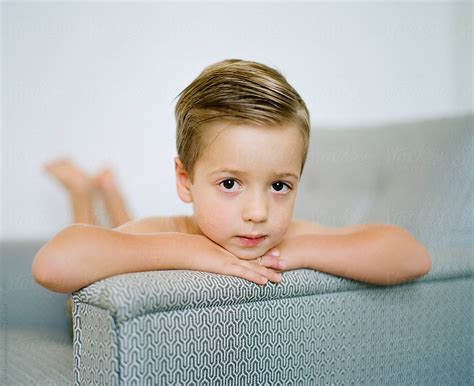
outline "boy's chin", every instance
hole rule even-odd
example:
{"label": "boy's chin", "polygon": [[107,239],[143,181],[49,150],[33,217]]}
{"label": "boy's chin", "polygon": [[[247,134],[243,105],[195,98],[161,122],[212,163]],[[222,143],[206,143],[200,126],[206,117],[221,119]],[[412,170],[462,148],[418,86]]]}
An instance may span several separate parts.
{"label": "boy's chin", "polygon": [[265,254],[266,250],[261,251],[261,248],[257,249],[249,250],[234,249],[228,251],[230,252],[239,258],[245,260],[253,260],[257,259]]}

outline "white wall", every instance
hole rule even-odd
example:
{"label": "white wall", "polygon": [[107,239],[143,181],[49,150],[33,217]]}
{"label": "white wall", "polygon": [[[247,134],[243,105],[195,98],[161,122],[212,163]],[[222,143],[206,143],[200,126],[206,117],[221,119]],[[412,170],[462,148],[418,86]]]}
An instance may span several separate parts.
{"label": "white wall", "polygon": [[135,217],[191,213],[191,208],[181,203],[176,196],[172,160],[175,153],[174,97],[209,64],[227,58],[240,58],[260,61],[279,69],[305,99],[312,115],[313,126],[349,126],[455,115],[472,111],[472,3],[427,2],[311,3],[172,3],[168,2],[2,3],[2,94],[3,104],[1,165],[2,169],[2,222],[1,239],[49,238],[71,221],[69,203],[61,187],[40,169],[44,161],[66,154],[91,173],[104,164],[112,164]]}

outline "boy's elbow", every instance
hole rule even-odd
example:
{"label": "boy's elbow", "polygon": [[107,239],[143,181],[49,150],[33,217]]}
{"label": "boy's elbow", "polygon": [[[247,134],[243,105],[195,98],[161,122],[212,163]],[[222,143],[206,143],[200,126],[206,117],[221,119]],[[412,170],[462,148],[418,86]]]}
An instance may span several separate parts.
{"label": "boy's elbow", "polygon": [[431,259],[431,258],[427,249],[422,244],[421,246],[421,250],[419,259],[420,261],[420,265],[419,269],[420,275],[418,276],[424,276],[430,272],[432,264]]}
{"label": "boy's elbow", "polygon": [[39,258],[41,250],[35,255],[32,265],[32,276],[35,282],[44,287],[44,283],[45,283],[43,271],[44,271],[43,267],[41,265]]}
{"label": "boy's elbow", "polygon": [[430,272],[431,268],[431,259],[427,250],[424,246],[420,244],[419,252],[417,254],[414,258],[412,257],[407,263],[406,274],[406,278],[402,281],[409,281],[417,279],[422,277],[426,275]]}
{"label": "boy's elbow", "polygon": [[32,266],[32,276],[36,283],[49,290],[56,292],[69,292],[60,288],[57,281],[58,277],[56,273],[57,269],[55,266],[56,261],[47,243],[37,253],[34,258]]}
{"label": "boy's elbow", "polygon": [[41,286],[55,292],[67,293],[71,292],[71,290],[60,273],[64,271],[62,264],[64,264],[64,256],[71,251],[65,251],[64,248],[66,245],[72,234],[74,234],[80,226],[72,225],[62,230],[51,240],[42,247],[40,249],[36,254],[33,260],[32,267],[32,278]]}
{"label": "boy's elbow", "polygon": [[409,236],[407,240],[406,238],[407,248],[408,246],[407,255],[411,257],[405,262],[406,269],[414,279],[424,276],[429,273],[432,265],[431,258],[427,249],[424,245],[413,237],[406,229],[402,228],[397,228],[402,231],[403,237]]}
{"label": "boy's elbow", "polygon": [[432,265],[431,258],[427,249],[424,245],[416,240],[406,231],[402,230],[405,237],[408,233],[409,239],[407,245],[408,247],[401,256],[405,257],[400,262],[399,268],[394,268],[382,281],[384,285],[390,285],[399,284],[418,279],[426,275],[430,272]]}

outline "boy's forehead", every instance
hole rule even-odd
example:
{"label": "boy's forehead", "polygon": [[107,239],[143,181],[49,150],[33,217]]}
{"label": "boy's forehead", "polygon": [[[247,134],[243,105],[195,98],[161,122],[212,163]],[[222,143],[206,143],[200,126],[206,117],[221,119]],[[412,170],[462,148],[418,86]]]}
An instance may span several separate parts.
{"label": "boy's forehead", "polygon": [[232,139],[238,143],[257,140],[259,137],[267,140],[277,141],[292,139],[302,143],[303,141],[299,130],[296,124],[292,123],[288,123],[280,125],[268,126],[250,122],[232,121],[219,120],[206,124],[202,136],[202,145],[209,146],[223,135],[226,137],[232,137]]}
{"label": "boy's forehead", "polygon": [[206,134],[201,163],[205,163],[209,172],[215,173],[223,171],[246,173],[250,170],[257,170],[261,172],[285,174],[299,176],[303,153],[302,139],[297,129],[288,126],[274,127],[267,127],[245,124],[216,123],[207,127]]}

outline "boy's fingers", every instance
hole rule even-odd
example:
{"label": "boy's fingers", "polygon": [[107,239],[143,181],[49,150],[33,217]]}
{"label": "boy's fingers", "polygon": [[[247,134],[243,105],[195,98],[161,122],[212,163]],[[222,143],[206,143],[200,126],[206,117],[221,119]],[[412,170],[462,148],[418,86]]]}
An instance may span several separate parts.
{"label": "boy's fingers", "polygon": [[262,266],[257,266],[249,261],[243,261],[236,264],[231,264],[228,270],[230,271],[229,274],[249,280],[258,284],[266,284],[269,280],[273,282],[281,282],[281,274],[270,269],[266,268]]}
{"label": "boy's fingers", "polygon": [[285,260],[280,259],[277,257],[266,255],[265,255],[254,261],[259,265],[260,265],[264,267],[271,268],[279,270],[285,269],[286,265],[284,261]]}
{"label": "boy's fingers", "polygon": [[266,284],[268,281],[268,277],[257,272],[242,265],[238,264],[232,264],[230,268],[231,268],[231,272],[230,273],[235,276],[243,278],[256,283],[259,284]]}
{"label": "boy's fingers", "polygon": [[256,272],[257,274],[266,278],[274,282],[279,282],[281,279],[281,274],[268,267],[266,267],[262,265],[256,265],[249,262],[244,262],[242,265],[252,272]]}
{"label": "boy's fingers", "polygon": [[279,249],[275,248],[274,248],[270,249],[270,250],[266,252],[264,256],[269,255],[267,256],[279,257],[280,255],[280,253]]}

